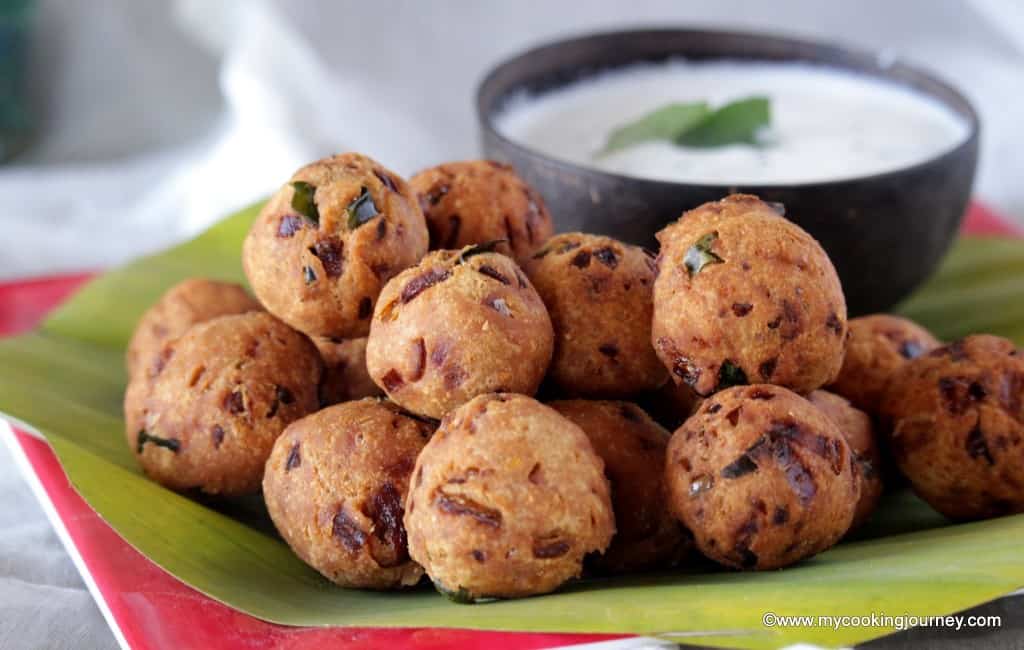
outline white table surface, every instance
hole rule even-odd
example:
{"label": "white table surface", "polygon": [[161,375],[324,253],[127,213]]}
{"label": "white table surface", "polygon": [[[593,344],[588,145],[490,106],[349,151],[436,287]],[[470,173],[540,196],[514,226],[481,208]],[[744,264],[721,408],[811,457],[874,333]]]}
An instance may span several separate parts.
{"label": "white table surface", "polygon": [[[883,50],[934,69],[961,88],[978,106],[985,126],[977,195],[1024,225],[1024,5],[1003,0],[850,2],[723,0],[707,3],[644,0],[567,2],[434,0],[426,4],[393,0],[314,2],[47,0],[40,3],[31,64],[32,93],[40,129],[32,148],[0,171],[0,279],[106,267],[191,236],[223,214],[267,194],[303,162],[340,150],[363,150],[405,175],[440,161],[478,156],[477,133],[472,104],[473,89],[487,67],[524,47],[557,37],[598,29],[685,24],[759,30],[831,40]],[[0,447],[0,648],[97,648],[114,646],[114,640],[4,448]]]}

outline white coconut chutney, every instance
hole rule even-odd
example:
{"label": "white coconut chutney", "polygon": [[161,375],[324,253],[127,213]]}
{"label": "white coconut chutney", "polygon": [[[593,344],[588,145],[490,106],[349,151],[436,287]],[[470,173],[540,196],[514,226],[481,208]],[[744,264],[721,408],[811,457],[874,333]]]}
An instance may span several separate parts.
{"label": "white coconut chutney", "polygon": [[[968,122],[937,101],[891,82],[813,64],[726,61],[698,62],[675,61],[637,64],[595,75],[547,93],[513,97],[497,117],[498,130],[508,138],[555,158],[629,176],[682,182],[714,184],[788,184],[844,179],[899,169],[923,161],[954,148],[968,136]],[[753,95],[766,95],[771,101],[772,122],[765,146],[736,144],[715,148],[688,148],[661,141],[641,143],[603,156],[596,156],[613,130],[669,103],[708,101],[713,108]]]}

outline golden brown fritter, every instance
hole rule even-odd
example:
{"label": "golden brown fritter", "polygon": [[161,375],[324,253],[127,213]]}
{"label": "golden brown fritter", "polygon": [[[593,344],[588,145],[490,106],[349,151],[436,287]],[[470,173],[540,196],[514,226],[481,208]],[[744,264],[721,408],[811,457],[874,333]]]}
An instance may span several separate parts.
{"label": "golden brown fritter", "polygon": [[518,176],[511,166],[488,160],[476,160],[441,164],[418,173],[410,179],[410,185],[418,195],[430,234],[430,250],[457,250],[466,246],[497,240],[503,240],[494,250],[511,257],[521,264],[554,233],[552,219],[540,195]]}
{"label": "golden brown fritter", "polygon": [[854,456],[856,469],[860,472],[861,484],[860,496],[851,526],[851,530],[860,526],[874,513],[884,489],[882,477],[882,457],[871,418],[864,412],[855,408],[844,397],[822,390],[811,392],[807,399],[833,421],[846,440]]}
{"label": "golden brown fritter", "polygon": [[395,402],[414,413],[437,419],[479,394],[502,391],[534,395],[550,362],[554,337],[546,308],[525,275],[509,257],[471,246],[461,251],[438,251],[428,254],[418,266],[407,270],[388,283],[380,297],[367,347],[367,365],[371,377]]}
{"label": "golden brown fritter", "polygon": [[666,465],[666,480],[672,512],[692,531],[699,549],[708,557],[728,566],[746,569],[771,569],[786,566],[825,550],[835,544],[849,529],[860,494],[859,474],[854,468],[853,454],[835,424],[807,400],[784,388],[762,384],[727,389],[704,401],[697,413],[675,432],[669,444]]}
{"label": "golden brown fritter", "polygon": [[309,339],[263,311],[219,317],[193,326],[184,335],[165,346],[151,376],[137,376],[131,379],[125,398],[126,437],[146,475],[158,482],[175,490],[198,489],[205,493],[232,496],[258,491],[266,458],[285,425],[318,409],[317,387],[322,373],[322,360]]}
{"label": "golden brown fritter", "polygon": [[548,378],[557,393],[565,396],[626,397],[657,388],[666,382],[668,377],[651,344],[652,291],[655,269],[653,257],[639,247],[628,245],[608,237],[578,233],[556,235],[526,263],[525,271],[548,308],[555,332],[555,351]]}
{"label": "golden brown fritter", "polygon": [[657,234],[661,247],[654,290],[653,342],[659,357],[678,383],[686,383],[703,397],[728,386],[762,382],[784,386],[804,394],[833,380],[840,369],[847,330],[845,301],[836,271],[821,246],[801,228],[780,216],[772,206],[751,195],[733,195],[684,213],[680,219]]}
{"label": "golden brown fritter", "polygon": [[929,352],[940,345],[939,341],[925,329],[906,318],[885,314],[875,314],[851,319],[845,357],[839,375],[827,389],[846,398],[855,406],[873,415],[877,415],[885,386],[892,375],[908,360]]}
{"label": "golden brown fritter", "polygon": [[990,335],[973,335],[902,364],[891,379],[882,400],[882,415],[893,425],[889,445],[896,462],[919,496],[944,515],[954,519],[980,519],[1024,511],[1024,354],[1008,340]]}
{"label": "golden brown fritter", "polygon": [[348,153],[314,162],[298,170],[262,209],[243,244],[243,265],[250,284],[264,307],[290,325],[312,336],[354,338],[367,336],[375,302],[384,284],[402,270],[417,263],[427,250],[428,237],[425,221],[413,191],[403,179],[364,155]]}
{"label": "golden brown fritter", "polygon": [[383,396],[384,392],[370,378],[366,364],[366,338],[341,340],[336,342],[330,339],[319,337],[312,340],[320,352],[325,364],[324,376],[320,388],[321,403],[325,406],[370,397]]}
{"label": "golden brown fritter", "polygon": [[165,344],[184,334],[192,325],[223,315],[243,313],[263,309],[240,285],[203,278],[190,278],[177,284],[162,295],[160,299],[144,313],[137,325],[127,349],[126,362],[129,377],[152,370],[152,364],[158,357]]}
{"label": "golden brown fritter", "polygon": [[589,566],[599,572],[622,573],[674,566],[691,550],[692,540],[688,532],[669,513],[664,486],[664,472],[665,452],[670,434],[636,405],[628,402],[613,401],[565,400],[548,404],[582,429],[605,464],[605,474],[609,481],[617,531],[607,551]]}
{"label": "golden brown fritter", "polygon": [[434,426],[403,414],[395,405],[379,399],[369,398],[329,407],[292,423],[279,437],[268,460],[263,481],[263,491],[268,511],[282,537],[300,558],[335,583],[350,588],[391,589],[415,585],[423,575],[423,569],[409,558],[403,521],[404,503],[414,462],[432,432]]}
{"label": "golden brown fritter", "polygon": [[603,464],[581,429],[556,411],[524,395],[492,394],[479,396],[447,415],[417,461],[405,514],[410,556],[422,565],[439,589],[462,601],[496,597],[519,597],[550,592],[580,573],[585,554],[605,551],[615,530],[608,483],[603,474]]}

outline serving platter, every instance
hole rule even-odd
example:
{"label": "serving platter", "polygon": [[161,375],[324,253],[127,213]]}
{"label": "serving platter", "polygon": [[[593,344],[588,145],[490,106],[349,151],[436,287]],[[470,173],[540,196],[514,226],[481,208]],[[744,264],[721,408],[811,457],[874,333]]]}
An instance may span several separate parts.
{"label": "serving platter", "polygon": [[[299,561],[269,529],[257,503],[197,503],[143,479],[124,441],[119,407],[124,386],[123,349],[139,314],[167,287],[186,276],[201,275],[241,281],[237,249],[257,207],[233,215],[194,241],[95,278],[32,332],[0,342],[0,411],[49,443],[53,458],[42,441],[21,434],[15,441],[69,540],[123,638],[134,647],[159,646],[172,639],[191,646],[207,631],[211,642],[228,629],[257,645],[285,645],[342,638],[414,643],[483,642],[472,630],[661,635],[698,644],[769,648],[804,640],[828,646],[852,644],[888,633],[892,626],[845,628],[766,628],[761,621],[765,611],[781,615],[947,614],[998,597],[1024,585],[1024,555],[1016,541],[1024,531],[1024,516],[952,526],[907,492],[888,497],[876,519],[853,540],[792,569],[744,575],[708,568],[622,579],[582,581],[550,596],[470,606],[452,604],[427,588],[400,594],[376,594],[335,588]],[[900,308],[947,340],[974,331],[990,331],[1024,343],[1024,242],[994,237],[961,238],[939,274]],[[489,648],[501,643],[539,647],[605,637],[490,635]],[[991,233],[996,223],[977,211],[970,223]],[[84,499],[77,507],[56,505],[76,499],[68,484]],[[135,565],[114,560],[134,553]],[[60,467],[71,481],[61,488]]]}

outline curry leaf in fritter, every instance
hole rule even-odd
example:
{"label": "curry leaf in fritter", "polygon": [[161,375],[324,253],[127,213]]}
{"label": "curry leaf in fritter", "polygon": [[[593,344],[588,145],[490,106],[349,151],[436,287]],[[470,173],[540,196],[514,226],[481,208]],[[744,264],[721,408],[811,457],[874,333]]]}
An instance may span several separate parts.
{"label": "curry leaf in fritter", "polygon": [[724,263],[723,259],[711,250],[714,243],[718,238],[718,233],[715,231],[704,235],[697,240],[687,251],[684,256],[683,262],[690,278],[696,276],[706,265]]}

